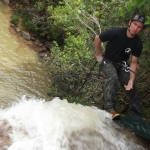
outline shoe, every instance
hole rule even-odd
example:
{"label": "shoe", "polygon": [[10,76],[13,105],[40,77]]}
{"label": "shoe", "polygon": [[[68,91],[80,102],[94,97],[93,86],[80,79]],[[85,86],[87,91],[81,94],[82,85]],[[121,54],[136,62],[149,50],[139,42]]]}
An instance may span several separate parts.
{"label": "shoe", "polygon": [[108,113],[112,114],[112,120],[116,120],[120,118],[120,114],[119,114],[114,110],[112,110]]}

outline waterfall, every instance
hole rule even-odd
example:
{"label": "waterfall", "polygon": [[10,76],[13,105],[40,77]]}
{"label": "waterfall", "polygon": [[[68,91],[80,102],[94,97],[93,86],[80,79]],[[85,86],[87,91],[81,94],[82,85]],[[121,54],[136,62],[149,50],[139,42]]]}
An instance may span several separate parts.
{"label": "waterfall", "polygon": [[84,106],[79,104],[69,103],[66,99],[62,100],[57,97],[50,101],[46,101],[43,99],[38,99],[34,97],[30,97],[23,96],[19,101],[15,103],[9,108],[0,110],[0,119],[1,135],[0,144],[3,150],[7,149],[8,150],[144,150],[144,147],[141,146],[134,142],[133,138],[128,138],[124,133],[124,127],[120,126],[111,119],[111,115],[105,111],[99,109],[95,107]]}

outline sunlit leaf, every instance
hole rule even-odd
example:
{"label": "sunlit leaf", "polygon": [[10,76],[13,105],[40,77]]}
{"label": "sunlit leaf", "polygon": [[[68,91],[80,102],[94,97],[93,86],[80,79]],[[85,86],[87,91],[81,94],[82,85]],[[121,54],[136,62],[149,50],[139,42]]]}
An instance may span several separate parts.
{"label": "sunlit leaf", "polygon": [[137,6],[138,4],[138,0],[130,0],[131,5],[133,6]]}
{"label": "sunlit leaf", "polygon": [[119,8],[120,17],[121,15],[123,17],[124,16],[124,12],[123,8]]}
{"label": "sunlit leaf", "polygon": [[132,6],[130,2],[128,2],[130,1],[126,2],[125,6],[128,11],[131,11],[132,10]]}
{"label": "sunlit leaf", "polygon": [[147,0],[140,0],[140,1],[137,5],[138,9],[139,8],[146,3]]}
{"label": "sunlit leaf", "polygon": [[147,20],[145,23],[145,25],[150,25],[150,20]]}

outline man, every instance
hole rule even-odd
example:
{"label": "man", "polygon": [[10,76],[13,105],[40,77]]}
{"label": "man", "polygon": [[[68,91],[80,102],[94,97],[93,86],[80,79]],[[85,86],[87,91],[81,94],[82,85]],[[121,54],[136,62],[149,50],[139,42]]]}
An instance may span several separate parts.
{"label": "man", "polygon": [[[117,91],[118,80],[123,87],[126,91],[130,99],[130,111],[132,115],[136,115],[145,119],[145,115],[142,106],[142,100],[140,96],[139,90],[136,83],[135,82],[135,74],[137,67],[138,63],[138,59],[140,56],[142,51],[143,45],[138,35],[144,28],[145,18],[144,16],[138,13],[133,16],[129,22],[129,24],[128,28],[113,28],[102,33],[98,36],[95,37],[95,45],[96,51],[95,56],[98,62],[102,62],[101,63],[102,70],[105,75],[107,79],[105,84],[104,93],[104,100],[105,98],[104,109],[107,111],[111,114],[112,114],[112,119],[116,119],[121,115],[115,111],[115,107],[116,101],[115,99]],[[104,56],[102,56],[101,47],[101,43],[106,41],[108,42],[106,46],[105,52]],[[126,63],[129,58],[131,54],[130,67],[126,68]]]}

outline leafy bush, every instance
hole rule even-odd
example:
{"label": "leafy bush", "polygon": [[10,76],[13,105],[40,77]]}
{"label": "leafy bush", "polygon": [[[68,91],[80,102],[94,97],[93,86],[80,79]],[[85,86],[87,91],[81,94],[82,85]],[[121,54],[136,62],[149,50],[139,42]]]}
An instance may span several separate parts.
{"label": "leafy bush", "polygon": [[16,25],[18,24],[20,19],[20,15],[18,13],[14,13],[11,18],[11,23],[12,23]]}

